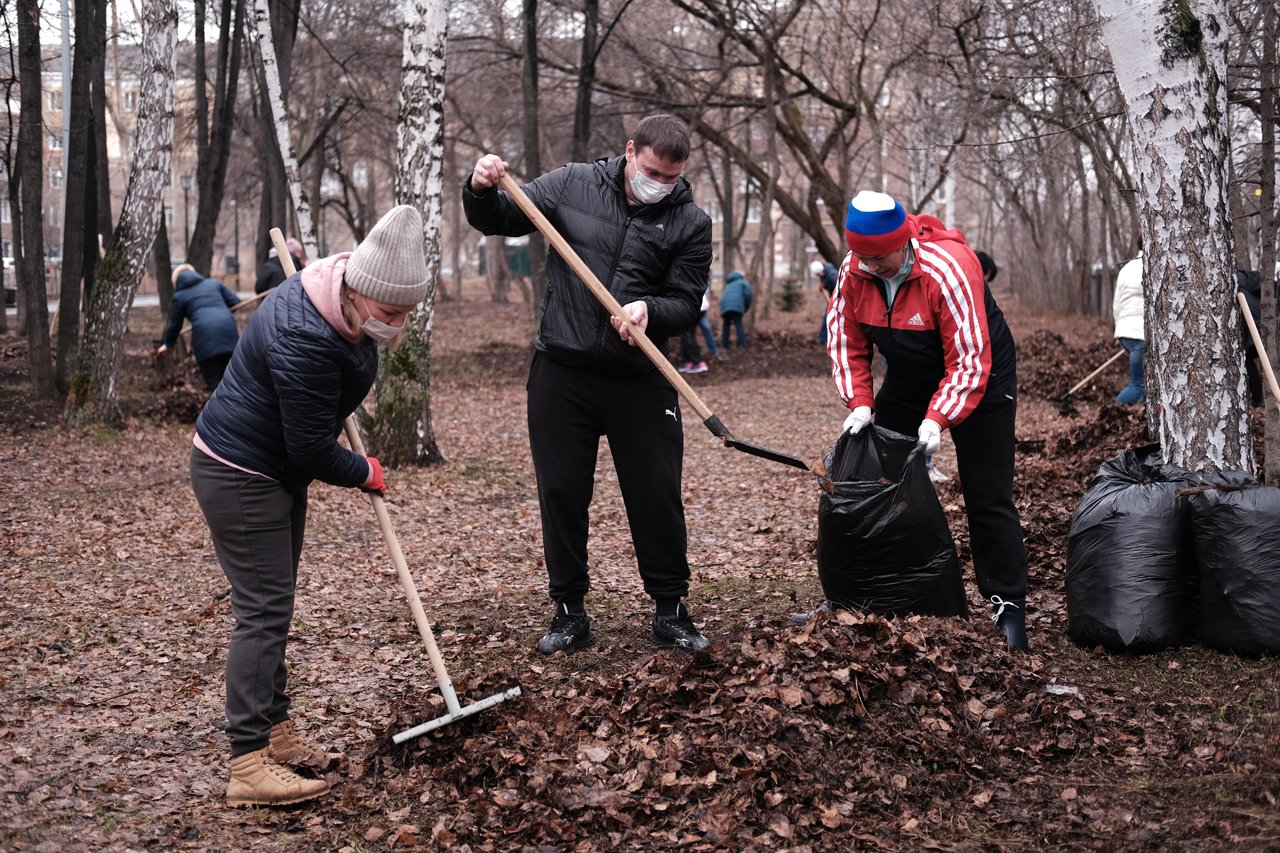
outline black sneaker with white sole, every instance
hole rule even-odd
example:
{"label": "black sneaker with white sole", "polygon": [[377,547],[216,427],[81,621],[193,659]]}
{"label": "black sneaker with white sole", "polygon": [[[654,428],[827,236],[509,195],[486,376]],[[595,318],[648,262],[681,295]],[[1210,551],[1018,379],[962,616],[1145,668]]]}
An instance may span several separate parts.
{"label": "black sneaker with white sole", "polygon": [[657,611],[653,618],[650,640],[656,645],[663,648],[672,648],[687,652],[696,652],[707,648],[710,641],[698,631],[684,606],[680,604],[675,609],[674,613],[666,614]]}
{"label": "black sneaker with white sole", "polygon": [[590,619],[585,613],[572,613],[563,605],[559,605],[547,633],[537,642],[537,650],[547,656],[562,650],[567,655],[593,644],[595,639],[590,630]]}

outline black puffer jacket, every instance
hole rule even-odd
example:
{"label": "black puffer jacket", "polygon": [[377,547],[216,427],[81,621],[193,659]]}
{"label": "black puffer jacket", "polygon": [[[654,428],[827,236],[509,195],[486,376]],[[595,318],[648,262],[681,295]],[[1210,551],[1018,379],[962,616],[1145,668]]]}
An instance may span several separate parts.
{"label": "black puffer jacket", "polygon": [[265,298],[246,327],[222,381],[197,420],[197,432],[206,445],[222,459],[290,485],[304,485],[315,479],[338,486],[355,487],[366,481],[370,468],[364,458],[337,443],[345,419],[360,404],[374,382],[378,358],[376,345],[367,339],[356,345],[346,340],[325,320],[303,290],[299,275],[294,275]]}
{"label": "black puffer jacket", "polygon": [[[654,205],[629,205],[623,188],[625,156],[587,164],[571,163],[525,184],[524,191],[622,306],[642,298],[647,303],[649,318],[646,334],[661,351],[669,336],[677,336],[697,323],[711,265],[711,219],[693,203],[691,187],[683,177],[669,197]],[[547,259],[547,291],[535,348],[556,361],[620,375],[635,375],[656,369],[639,348],[624,344],[610,324],[608,312],[552,248]],[[479,195],[471,190],[469,177],[464,189],[464,208],[470,225],[487,235],[521,236],[535,228],[504,191],[492,190]]]}

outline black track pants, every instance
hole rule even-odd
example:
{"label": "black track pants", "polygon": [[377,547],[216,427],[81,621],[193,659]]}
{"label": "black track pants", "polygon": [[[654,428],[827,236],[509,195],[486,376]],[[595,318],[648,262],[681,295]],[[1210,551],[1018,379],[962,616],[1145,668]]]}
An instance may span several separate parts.
{"label": "black track pants", "polygon": [[551,598],[557,602],[583,599],[589,588],[587,542],[599,438],[606,435],[616,469],[644,589],[654,599],[684,599],[687,595],[690,572],[687,560],[687,537],[681,494],[683,434],[676,392],[657,370],[637,377],[619,377],[565,365],[538,354],[533,361],[527,386],[529,435],[538,488],[544,550]]}
{"label": "black track pants", "polygon": [[[984,598],[1021,599],[1026,597],[1028,575],[1023,528],[1012,496],[1014,469],[1016,400],[1004,398],[999,401],[988,400],[960,424],[950,430],[956,453],[957,470],[969,525],[971,551],[978,588]],[[875,424],[914,437],[926,412],[882,407],[877,399]]]}

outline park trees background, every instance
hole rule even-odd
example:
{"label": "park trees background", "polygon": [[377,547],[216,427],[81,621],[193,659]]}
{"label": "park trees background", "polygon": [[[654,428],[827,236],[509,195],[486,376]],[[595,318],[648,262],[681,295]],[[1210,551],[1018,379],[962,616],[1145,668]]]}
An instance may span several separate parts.
{"label": "park trees background", "polygon": [[[859,187],[887,188],[912,209],[937,213],[999,259],[1002,284],[1028,309],[1108,316],[1113,274],[1136,250],[1145,208],[1126,99],[1102,42],[1104,14],[1089,1],[965,0],[924,10],[903,2],[745,4],[720,0],[600,0],[524,3],[518,15],[494,0],[450,3],[444,55],[440,254],[457,294],[463,269],[474,270],[481,246],[459,215],[459,185],[480,152],[500,152],[526,178],[563,162],[618,154],[633,120],[646,112],[671,111],[690,121],[698,146],[689,170],[700,202],[717,215],[718,274],[743,267],[763,291],[759,311],[769,311],[775,276],[804,277],[795,252],[780,252],[782,227],[794,223],[813,256],[839,259],[844,205]],[[317,215],[317,252],[348,249],[395,200],[404,154],[397,141],[406,12],[370,2],[266,3],[297,168]],[[178,76],[205,82],[173,142],[199,150],[194,258],[224,239],[233,217],[258,207],[250,232],[265,259],[267,228],[295,223],[269,115],[263,57],[248,47],[243,0],[179,7],[186,43],[178,49]],[[1231,241],[1214,245],[1222,269],[1267,267],[1274,257],[1275,13],[1270,4],[1247,1],[1219,11],[1225,105],[1215,120],[1226,141],[1221,189]],[[108,32],[105,50],[127,73],[138,35],[125,24]],[[489,245],[487,275],[496,300],[512,285],[501,246]],[[1277,349],[1273,293],[1266,289],[1263,325],[1271,353]],[[39,251],[23,283],[24,306],[36,299]],[[218,34],[210,62],[192,16]],[[5,161],[13,200],[22,152]],[[1229,346],[1230,307],[1213,324]],[[1177,286],[1203,289],[1205,280],[1192,277]],[[1229,288],[1230,282],[1214,273],[1212,287]],[[246,69],[236,86],[237,54]],[[44,362],[35,336],[31,358]],[[8,127],[20,126],[11,106]]]}

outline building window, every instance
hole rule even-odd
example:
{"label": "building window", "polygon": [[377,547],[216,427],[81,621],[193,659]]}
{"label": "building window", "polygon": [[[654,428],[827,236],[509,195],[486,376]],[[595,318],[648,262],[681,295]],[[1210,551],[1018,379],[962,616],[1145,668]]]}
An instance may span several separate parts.
{"label": "building window", "polygon": [[55,169],[50,172],[50,176],[49,180],[51,188],[58,189],[63,188],[63,173],[61,169]]}
{"label": "building window", "polygon": [[172,205],[168,205],[166,204],[164,209],[165,223],[167,228],[171,228],[174,227],[174,209]]}
{"label": "building window", "polygon": [[63,150],[62,137],[60,133],[50,134],[49,141],[49,151],[59,151]]}
{"label": "building window", "polygon": [[62,107],[62,99],[60,90],[52,90],[47,92],[47,110],[55,112],[61,111]]}
{"label": "building window", "polygon": [[0,223],[5,224],[10,223],[10,207],[7,199],[0,201]]}
{"label": "building window", "polygon": [[133,90],[127,90],[124,94],[124,109],[128,112],[134,112],[136,108],[136,92]]}

